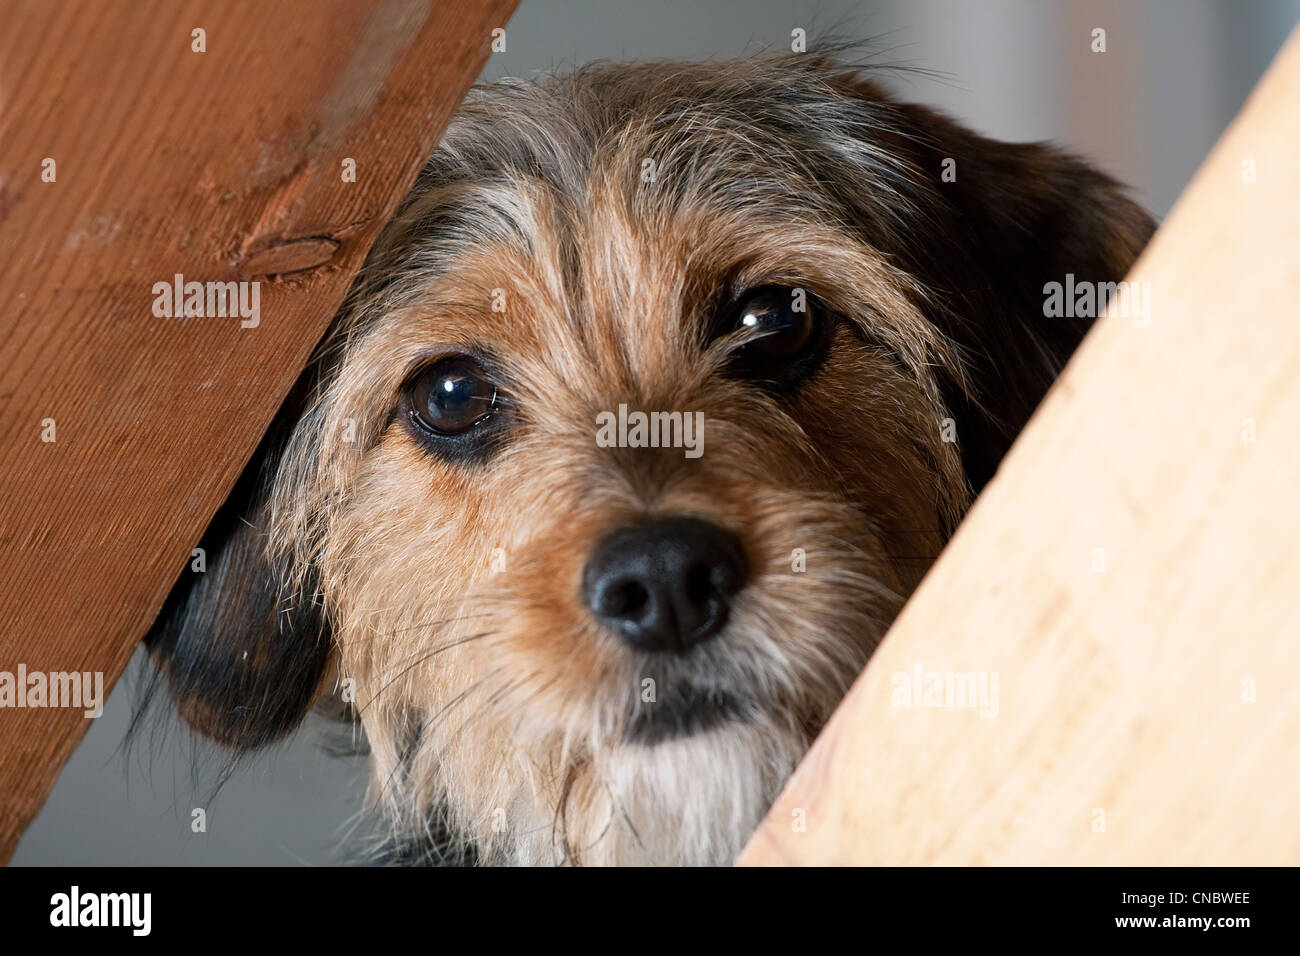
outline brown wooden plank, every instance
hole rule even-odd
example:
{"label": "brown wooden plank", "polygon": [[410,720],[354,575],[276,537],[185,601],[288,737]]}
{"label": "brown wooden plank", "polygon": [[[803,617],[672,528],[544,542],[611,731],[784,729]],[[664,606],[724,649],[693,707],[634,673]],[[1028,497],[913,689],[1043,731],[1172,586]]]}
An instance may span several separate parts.
{"label": "brown wooden plank", "polygon": [[[1096,327],[795,775],[740,860],[745,864],[1299,864],[1300,617],[1300,328],[1294,299],[1300,276],[1300,37],[1295,34],[1128,278],[1150,286],[1149,325],[1114,311]],[[996,717],[970,707],[903,707],[918,665],[924,674],[998,675]]]}
{"label": "brown wooden plank", "polygon": [[[103,671],[107,694],[331,317],[370,245],[417,173],[446,121],[489,54],[490,30],[505,25],[516,0],[287,0],[214,3],[130,0],[89,3],[9,0],[0,26],[0,671]],[[79,708],[0,709],[0,861],[6,860],[89,723]],[[260,322],[250,328],[238,318],[158,318],[153,287],[179,273],[188,281],[260,281]],[[192,30],[205,30],[206,52],[194,52]],[[344,182],[342,163],[356,161],[356,182]],[[42,181],[44,159],[54,159],[55,181]],[[42,441],[46,419],[54,420],[54,442]]]}

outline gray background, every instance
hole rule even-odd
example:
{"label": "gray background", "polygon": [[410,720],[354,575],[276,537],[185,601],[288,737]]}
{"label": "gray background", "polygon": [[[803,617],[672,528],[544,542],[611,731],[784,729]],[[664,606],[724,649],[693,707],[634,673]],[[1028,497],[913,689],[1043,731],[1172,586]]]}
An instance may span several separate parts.
{"label": "gray background", "polygon": [[[769,49],[789,49],[791,29],[830,30],[854,38],[875,37],[876,62],[921,68],[935,75],[886,71],[884,79],[901,96],[942,108],[982,133],[1008,140],[1055,139],[1132,185],[1136,197],[1158,216],[1164,216],[1300,16],[1300,0],[894,0],[847,2],[704,0],[523,0],[507,31],[507,50],[491,59],[483,78],[530,73],[596,59],[722,58]],[[144,740],[128,760],[120,750],[131,707],[131,678],[121,681],[16,851],[16,864],[322,864],[339,860],[339,847],[358,824],[365,775],[362,760],[329,756],[322,747],[326,733],[315,717],[288,743],[243,766],[213,800],[210,793],[216,749],[194,740],[165,712],[164,736]],[[1107,29],[1107,53],[1090,53],[1090,31],[1096,26]],[[193,807],[207,809],[207,833],[190,831]]]}

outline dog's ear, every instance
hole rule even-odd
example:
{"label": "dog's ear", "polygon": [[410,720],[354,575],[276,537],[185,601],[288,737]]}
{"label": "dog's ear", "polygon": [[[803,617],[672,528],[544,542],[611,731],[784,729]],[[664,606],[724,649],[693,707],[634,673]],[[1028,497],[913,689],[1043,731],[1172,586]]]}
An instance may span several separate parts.
{"label": "dog's ear", "polygon": [[285,592],[285,574],[268,555],[264,498],[283,443],[284,428],[273,428],[201,541],[200,548],[173,589],[145,643],[182,716],[193,729],[229,747],[247,751],[276,741],[297,727],[317,697],[329,664],[332,647],[325,616],[312,593]]}
{"label": "dog's ear", "polygon": [[930,316],[962,350],[964,382],[951,381],[946,389],[968,478],[977,493],[991,478],[1002,457],[1091,325],[1093,316],[1049,317],[1045,285],[1052,284],[1121,282],[1155,229],[1154,220],[1114,180],[1078,159],[1042,143],[1012,144],[988,139],[925,107],[893,102],[876,86],[855,77],[839,77],[840,87],[865,102],[892,153],[902,156],[912,171],[907,175],[919,219],[900,254],[910,269],[939,294]]}
{"label": "dog's ear", "polygon": [[957,422],[958,443],[971,487],[978,492],[992,477],[1002,457],[1095,320],[1093,315],[1053,316],[1045,306],[1052,284],[1110,283],[1122,281],[1156,227],[1150,216],[1128,197],[1117,182],[1082,161],[1042,144],[1007,144],[981,137],[930,111],[916,107],[904,107],[921,150],[920,168],[932,175],[953,229],[929,238],[928,261],[942,263],[946,274],[944,293],[950,297],[946,316],[935,316],[963,352],[965,387],[950,386],[949,401]]}

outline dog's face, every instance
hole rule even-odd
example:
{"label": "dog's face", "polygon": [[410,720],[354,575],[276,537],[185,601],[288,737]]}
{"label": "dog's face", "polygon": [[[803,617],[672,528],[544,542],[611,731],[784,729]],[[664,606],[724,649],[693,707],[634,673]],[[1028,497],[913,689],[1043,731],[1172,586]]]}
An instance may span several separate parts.
{"label": "dog's face", "polygon": [[[695,67],[600,67],[542,85],[504,84],[474,92],[370,260],[313,372],[314,395],[270,460],[274,488],[249,505],[261,535],[235,531],[212,578],[183,589],[153,644],[191,721],[230,744],[254,746],[295,725],[329,667],[365,726],[380,792],[401,839],[420,840],[437,812],[486,859],[525,862],[729,862],[874,648],[1083,329],[1041,317],[1041,285],[1055,277],[1120,278],[1151,225],[1104,177],[1040,147],[1008,147],[980,139],[817,59],[776,58]],[[248,588],[245,579],[275,569],[281,588]]]}

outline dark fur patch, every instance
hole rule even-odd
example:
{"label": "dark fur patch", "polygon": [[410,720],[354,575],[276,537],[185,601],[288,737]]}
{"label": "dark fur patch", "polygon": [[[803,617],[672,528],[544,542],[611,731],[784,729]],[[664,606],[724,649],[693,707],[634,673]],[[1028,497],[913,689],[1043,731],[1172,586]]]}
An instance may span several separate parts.
{"label": "dark fur patch", "polygon": [[[280,739],[300,725],[318,695],[332,651],[326,616],[312,592],[289,594],[283,589],[284,571],[273,566],[266,555],[263,498],[283,443],[285,429],[296,417],[291,411],[266,438],[201,541],[207,569],[199,573],[189,565],[175,584],[152,630],[144,641],[182,716],[192,728],[221,744],[248,752]],[[136,724],[158,688],[150,683],[138,707]]]}
{"label": "dark fur patch", "polygon": [[[1091,317],[1051,318],[1044,316],[1044,285],[1073,273],[1077,282],[1121,281],[1154,232],[1155,223],[1118,182],[1076,158],[1043,143],[1009,144],[979,136],[932,109],[912,104],[892,104],[884,134],[893,147],[924,175],[902,189],[925,213],[927,225],[908,234],[908,242],[893,251],[912,273],[921,277],[945,308],[928,310],[932,321],[962,347],[966,388],[950,378],[944,392],[958,425],[958,440],[969,481],[977,494],[992,477],[1005,453],[1092,324]],[[841,77],[836,83],[852,95],[868,97],[878,107],[881,91],[857,78]],[[955,160],[955,182],[941,181],[943,162]]]}

